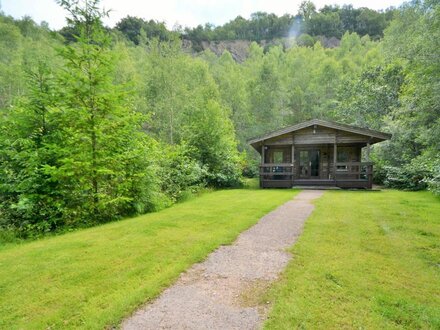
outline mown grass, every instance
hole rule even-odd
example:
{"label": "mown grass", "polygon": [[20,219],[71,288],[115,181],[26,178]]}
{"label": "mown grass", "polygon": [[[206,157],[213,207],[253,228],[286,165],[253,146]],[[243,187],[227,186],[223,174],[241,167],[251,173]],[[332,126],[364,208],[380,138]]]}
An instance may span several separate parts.
{"label": "mown grass", "polygon": [[266,298],[274,304],[265,328],[272,329],[440,329],[440,200],[427,192],[403,192],[393,191],[371,192],[331,191],[316,201],[316,209],[306,223],[303,234],[292,249],[294,257],[284,273],[281,280],[275,284]]}
{"label": "mown grass", "polygon": [[48,329],[73,328],[100,329],[116,325],[142,303],[156,296],[176,279],[178,275],[192,264],[202,260],[219,245],[231,243],[240,232],[257,222],[260,217],[284,202],[292,198],[295,192],[288,190],[263,190],[242,189],[220,191],[209,193],[159,212],[58,236],[14,246],[9,245],[0,251],[0,329]]}

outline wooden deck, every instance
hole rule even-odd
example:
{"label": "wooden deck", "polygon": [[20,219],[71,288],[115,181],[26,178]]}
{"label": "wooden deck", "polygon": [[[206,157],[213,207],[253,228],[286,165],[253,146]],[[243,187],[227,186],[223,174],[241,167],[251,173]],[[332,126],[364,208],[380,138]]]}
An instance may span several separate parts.
{"label": "wooden deck", "polygon": [[294,165],[286,163],[280,164],[264,164],[260,165],[260,186],[263,188],[290,188],[294,186],[317,186],[330,187],[349,188],[372,189],[372,183],[373,167],[371,162],[347,162],[343,163],[337,163],[336,166],[340,169],[330,174],[331,178],[327,179],[309,177],[311,178],[301,178]]}
{"label": "wooden deck", "polygon": [[371,189],[369,182],[366,180],[358,179],[360,180],[333,180],[329,179],[329,180],[320,179],[318,180],[260,180],[260,184],[262,188],[291,188],[294,186],[304,186],[311,187],[309,186],[326,187],[352,188]]}

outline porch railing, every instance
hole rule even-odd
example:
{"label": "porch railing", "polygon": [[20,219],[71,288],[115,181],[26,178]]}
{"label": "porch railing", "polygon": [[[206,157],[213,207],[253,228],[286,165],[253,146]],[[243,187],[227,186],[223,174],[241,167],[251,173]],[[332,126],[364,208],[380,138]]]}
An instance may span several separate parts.
{"label": "porch railing", "polygon": [[336,172],[334,176],[336,180],[364,180],[368,181],[368,185],[371,186],[372,182],[373,174],[373,163],[369,162],[336,162]]}
{"label": "porch railing", "polygon": [[295,173],[294,165],[290,163],[271,164],[260,164],[260,180],[269,181],[274,181],[272,180],[281,181],[293,181]]}
{"label": "porch railing", "polygon": [[[330,178],[337,181],[340,180],[366,180],[370,183],[372,182],[373,168],[373,164],[370,162],[336,162],[336,172],[333,172],[332,163],[329,172],[331,173]],[[260,165],[260,179],[262,180],[292,181],[296,179],[296,169],[293,163],[268,163]]]}

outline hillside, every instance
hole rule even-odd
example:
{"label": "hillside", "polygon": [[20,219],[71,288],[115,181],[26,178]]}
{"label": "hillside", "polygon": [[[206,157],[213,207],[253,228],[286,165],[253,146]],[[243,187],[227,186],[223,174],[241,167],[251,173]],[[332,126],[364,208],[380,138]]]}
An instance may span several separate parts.
{"label": "hillside", "polygon": [[[391,21],[397,9],[391,8],[384,11],[377,11],[367,8],[355,8],[351,5],[337,6],[325,6],[318,10],[312,1],[304,1],[295,15],[287,14],[280,16],[264,12],[253,13],[248,20],[240,16],[222,25],[218,26],[208,23],[191,28],[169,30],[163,22],[128,16],[117,23],[114,29],[137,45],[144,38],[158,38],[163,41],[179,38],[184,40],[185,47],[189,46],[196,52],[210,49],[215,53],[219,53],[226,48],[238,58],[242,58],[244,46],[247,42],[255,41],[264,47],[273,44],[284,44],[288,46],[292,44],[292,39],[296,40],[299,45],[309,46],[319,40],[326,47],[334,47],[346,32],[356,33],[362,37],[367,35],[374,40],[382,39],[384,31]],[[71,30],[65,28],[60,32],[70,39]]]}
{"label": "hillside", "polygon": [[[0,196],[0,241],[37,237],[48,233],[90,226],[164,208],[202,189],[240,186],[244,176],[257,175],[259,155],[246,143],[251,137],[314,118],[329,120],[384,131],[393,135],[390,141],[372,149],[371,158],[375,163],[375,182],[402,189],[439,189],[439,72],[438,51],[440,6],[428,2],[409,4],[397,10],[385,29],[371,35],[359,25],[339,31],[329,30],[321,43],[318,31],[314,37],[304,31],[320,18],[335,17],[348,24],[340,9],[333,13],[329,8],[304,14],[293,47],[283,34],[290,21],[261,14],[244,21],[242,31],[236,25],[222,41],[220,35],[229,29],[209,28],[212,33],[204,39],[186,38],[190,34],[184,31],[169,31],[157,22],[129,18],[113,29],[103,27],[100,6],[89,8],[93,23],[83,19],[81,10],[60,34],[44,25],[37,25],[29,17],[17,20],[0,13]],[[388,15],[377,13],[378,22],[382,22]],[[371,19],[371,28],[384,26]]]}
{"label": "hillside", "polygon": [[252,42],[256,42],[261,47],[267,51],[271,46],[282,46],[285,50],[295,45],[302,46],[313,46],[316,42],[320,42],[323,47],[328,48],[334,48],[340,45],[340,39],[333,37],[329,38],[322,36],[305,40],[302,38],[281,38],[269,40],[254,41],[242,40],[205,41],[195,42],[188,39],[182,39],[182,48],[189,53],[196,54],[209,50],[218,56],[222,55],[224,51],[228,51],[234,60],[241,63],[249,56],[249,49]]}

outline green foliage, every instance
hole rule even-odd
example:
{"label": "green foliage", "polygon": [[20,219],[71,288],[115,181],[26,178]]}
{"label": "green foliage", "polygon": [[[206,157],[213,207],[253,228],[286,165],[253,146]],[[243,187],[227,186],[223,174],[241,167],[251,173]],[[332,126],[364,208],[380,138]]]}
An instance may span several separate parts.
{"label": "green foliage", "polygon": [[174,33],[167,30],[165,23],[152,20],[146,21],[140,18],[128,16],[119,21],[114,28],[119,31],[124,35],[131,41],[136,45],[140,43],[142,38],[142,34],[149,38],[157,38],[162,41],[174,40]]}
{"label": "green foliage", "polygon": [[207,174],[207,169],[201,166],[200,163],[190,156],[190,151],[188,147],[184,145],[175,145],[173,146],[161,145],[161,153],[160,166],[157,174],[161,179],[162,191],[173,201],[181,201],[188,192],[195,193],[199,191],[205,184],[204,179]]}
{"label": "green foliage", "polygon": [[297,44],[300,46],[313,47],[313,46],[315,43],[315,41],[312,36],[308,35],[310,34],[302,33],[296,40]]}
{"label": "green foliage", "polygon": [[428,189],[434,193],[435,195],[440,196],[440,161],[437,159],[433,166],[431,178],[425,178],[426,181],[428,185]]}
{"label": "green foliage", "polygon": [[[70,43],[62,45],[62,39],[56,38],[53,45],[46,43],[48,36],[29,21],[17,22],[7,21],[4,28],[11,36],[4,41],[23,51],[22,57],[5,56],[4,70],[19,68],[27,78],[6,74],[5,84],[16,83],[19,87],[27,81],[25,92],[21,94],[10,87],[5,88],[3,107],[11,106],[16,99],[19,105],[2,111],[2,123],[0,161],[2,166],[0,176],[0,227],[17,231],[19,236],[27,237],[71,227],[91,225],[163,208],[208,185],[213,187],[238,186],[241,178],[242,158],[238,153],[234,129],[228,108],[219,104],[219,90],[204,61],[193,59],[181,51],[179,40],[170,37],[166,43],[152,38],[141,29],[137,47],[129,46],[122,41],[112,44],[112,36],[103,28],[101,20],[107,13],[99,11],[99,1],[89,1],[83,4],[73,1],[59,1],[70,14],[68,29],[72,31]],[[210,143],[199,143],[198,138]],[[209,126],[214,124],[217,129],[213,130]]]}
{"label": "green foliage", "polygon": [[44,64],[40,64],[36,70],[28,72],[29,80],[29,99],[25,101],[19,106],[11,109],[2,123],[2,133],[0,159],[1,168],[0,183],[0,203],[1,215],[0,222],[2,227],[14,227],[20,232],[25,234],[29,232],[47,232],[58,227],[60,219],[60,215],[64,209],[64,202],[57,180],[47,173],[46,169],[55,164],[60,149],[57,145],[61,142],[60,131],[57,126],[57,112],[55,108],[55,85],[54,78],[49,70]]}
{"label": "green foliage", "polygon": [[369,68],[362,72],[359,78],[349,84],[342,85],[339,91],[339,97],[341,100],[338,111],[341,121],[348,120],[352,123],[360,126],[369,127],[373,129],[379,129],[384,125],[380,118],[384,119],[391,113],[400,106],[401,102],[399,97],[404,78],[401,65],[391,64],[385,67],[381,66]]}
{"label": "green foliage", "polygon": [[152,139],[140,131],[144,118],[132,110],[126,102],[127,94],[123,88],[113,83],[114,57],[110,48],[110,38],[102,27],[101,19],[104,14],[99,11],[97,1],[89,2],[82,8],[69,1],[59,1],[71,14],[70,24],[75,26],[79,33],[75,44],[59,48],[60,58],[65,67],[52,72],[44,62],[40,63],[35,70],[28,73],[28,92],[21,104],[4,113],[0,158],[1,165],[0,188],[0,221],[3,228],[14,228],[23,236],[47,232],[66,227],[87,226],[133,214],[143,213],[156,208],[158,187],[152,162],[154,153]]}
{"label": "green foliage", "polygon": [[425,151],[425,153],[411,160],[412,161],[399,167],[385,166],[385,171],[386,177],[384,182],[388,187],[406,190],[423,190],[428,188],[433,191],[433,193],[438,194],[439,180],[439,169],[440,159],[429,153]]}
{"label": "green foliage", "polygon": [[241,184],[241,177],[240,158],[237,149],[233,126],[232,122],[228,119],[225,109],[221,107],[218,103],[212,101],[207,103],[205,108],[197,111],[191,114],[191,118],[185,129],[184,138],[190,149],[190,153],[193,158],[199,161],[206,170],[205,179],[209,186],[220,187],[235,187]]}
{"label": "green foliage", "polygon": [[339,14],[334,12],[329,13],[317,13],[311,16],[311,18],[306,22],[307,30],[306,28],[307,33],[314,35],[324,35],[330,37],[335,37],[340,38],[342,35],[342,23],[340,19]]}
{"label": "green foliage", "polygon": [[411,164],[406,164],[401,167],[390,167],[392,166],[385,167],[386,174],[386,178],[384,181],[387,187],[400,189],[407,190],[423,190],[427,188],[427,184],[424,180],[429,176],[430,172],[425,166],[421,165],[415,165]]}
{"label": "green foliage", "polygon": [[71,24],[75,25],[80,33],[75,44],[69,45],[61,49],[60,54],[67,64],[58,82],[62,88],[60,106],[63,110],[62,122],[65,139],[63,151],[58,160],[58,167],[50,169],[52,175],[58,179],[69,194],[66,200],[69,211],[66,215],[68,222],[94,223],[106,221],[127,215],[145,212],[154,208],[151,196],[154,192],[155,180],[152,165],[152,140],[139,130],[144,120],[142,116],[130,109],[130,104],[126,103],[127,95],[123,87],[113,84],[114,58],[110,48],[110,38],[102,27],[101,19],[105,13],[100,13],[97,1],[88,3],[84,9],[79,9],[66,1],[60,2],[72,15]]}
{"label": "green foliage", "polygon": [[[325,6],[317,12],[315,5],[310,1],[303,1],[296,15],[286,14],[282,16],[260,12],[253,13],[249,20],[239,16],[221,26],[215,26],[209,23],[192,28],[186,28],[182,37],[192,41],[194,50],[201,51],[200,41],[243,40],[259,41],[279,38],[294,37],[299,33],[303,33],[315,36],[335,37],[340,38],[345,31],[354,32],[362,36],[368,35],[375,39],[382,37],[384,29],[388,26],[395,10],[391,9],[381,12],[362,7],[355,9],[352,5],[336,6]],[[123,20],[133,19],[129,17]]]}
{"label": "green foliage", "polygon": [[[400,88],[395,91],[390,99],[398,100],[394,104],[386,122],[394,137],[389,145],[378,153],[384,164],[391,166],[390,178],[396,177],[395,172],[400,174],[401,181],[398,185],[407,188],[427,187],[428,181],[435,192],[437,174],[435,170],[438,165],[440,140],[440,66],[437,57],[440,34],[440,5],[435,2],[416,2],[405,5],[398,13],[390,26],[386,31],[383,45],[387,61],[401,67],[398,77]],[[384,91],[394,84],[387,79],[389,83],[382,83],[378,86]],[[393,167],[400,167],[396,171]],[[388,181],[393,184],[393,180]]]}

